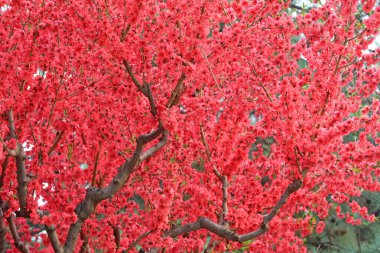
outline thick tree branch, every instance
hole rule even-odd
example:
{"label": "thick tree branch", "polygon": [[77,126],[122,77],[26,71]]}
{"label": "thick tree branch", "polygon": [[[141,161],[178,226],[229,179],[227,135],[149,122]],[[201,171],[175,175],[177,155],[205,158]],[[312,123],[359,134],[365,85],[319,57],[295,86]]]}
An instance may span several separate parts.
{"label": "thick tree branch", "polygon": [[14,222],[14,215],[12,214],[10,214],[8,218],[7,216],[7,219],[9,226],[14,242],[15,247],[21,252],[24,253],[28,253],[30,252],[29,249],[25,243],[21,241],[16,226]]}
{"label": "thick tree branch", "polygon": [[84,232],[82,229],[80,234],[81,238],[81,239],[83,242],[80,249],[80,253],[89,253],[91,252],[90,249],[88,241],[88,237]]}
{"label": "thick tree branch", "polygon": [[14,120],[13,111],[11,108],[8,112],[8,117],[9,129],[11,138],[16,139],[17,139],[17,136],[15,132],[15,127]]}
{"label": "thick tree branch", "polygon": [[119,227],[115,225],[112,225],[109,221],[109,224],[112,228],[114,237],[115,239],[115,243],[116,249],[117,251],[120,247],[121,239],[121,232]]}
{"label": "thick tree branch", "polygon": [[[14,156],[16,160],[17,176],[17,183],[18,181],[17,189],[17,193],[19,201],[20,209],[21,210],[17,212],[17,216],[21,216],[28,217],[27,206],[27,185],[28,181],[26,173],[25,163],[26,155],[23,148],[22,144],[18,142],[17,136],[15,130],[15,126],[13,112],[11,108],[8,112],[9,131],[11,138],[15,139],[17,143],[17,146],[15,150],[9,150],[4,142],[1,138],[4,147],[7,151],[10,156]],[[11,151],[15,151],[14,155],[9,152]]]}
{"label": "thick tree branch", "polygon": [[285,204],[286,200],[288,199],[290,195],[302,187],[302,182],[301,180],[297,180],[295,181],[287,187],[286,191],[283,193],[279,201],[277,202],[275,206],[268,215],[265,216],[263,222],[266,224],[270,222],[273,218],[279,211],[281,207]]}
{"label": "thick tree branch", "polygon": [[56,228],[53,226],[45,226],[46,231],[48,235],[48,237],[51,243],[55,253],[62,253],[64,252],[57,234],[56,232]]}
{"label": "thick tree branch", "polygon": [[286,190],[282,195],[279,200],[271,211],[268,215],[264,216],[263,221],[260,227],[255,231],[246,234],[240,235],[229,229],[225,226],[215,223],[208,219],[204,217],[200,217],[196,222],[180,226],[167,232],[164,236],[170,236],[174,238],[182,234],[197,230],[203,228],[221,237],[231,241],[242,242],[246,241],[251,240],[261,235],[266,232],[269,228],[268,224],[279,211],[282,206],[283,206],[290,195],[302,187],[302,182],[299,180],[297,180],[288,186]]}
{"label": "thick tree branch", "polygon": [[0,188],[3,187],[4,183],[5,174],[7,167],[9,163],[9,156],[6,156],[3,162],[1,167],[2,167],[0,178]]}
{"label": "thick tree branch", "polygon": [[0,253],[5,253],[6,251],[6,230],[4,222],[4,214],[2,208],[0,208]]}
{"label": "thick tree branch", "polygon": [[154,116],[157,115],[157,110],[155,102],[149,84],[145,83],[142,86],[135,76],[132,70],[130,65],[127,60],[124,60],[123,63],[127,72],[138,89],[141,92],[147,97],[150,105],[151,110],[150,110],[152,115]]}
{"label": "thick tree branch", "polygon": [[[150,133],[141,135],[137,139],[137,143],[135,151],[132,157],[122,165],[119,167],[117,175],[112,180],[107,187],[103,188],[90,187],[87,189],[85,199],[77,205],[75,211],[77,215],[78,219],[76,223],[72,224],[69,230],[64,248],[64,252],[73,252],[79,233],[84,222],[94,211],[97,204],[106,199],[110,198],[122,188],[128,180],[131,174],[140,163],[155,153],[166,144],[168,133],[160,123],[158,128]],[[161,140],[154,146],[149,149],[144,153],[142,153],[144,145],[160,137],[162,136]]]}
{"label": "thick tree branch", "polygon": [[140,155],[139,163],[140,163],[150,157],[155,153],[158,151],[166,144],[169,133],[167,130],[164,130],[164,131],[160,140],[157,144],[153,146],[146,151]]}

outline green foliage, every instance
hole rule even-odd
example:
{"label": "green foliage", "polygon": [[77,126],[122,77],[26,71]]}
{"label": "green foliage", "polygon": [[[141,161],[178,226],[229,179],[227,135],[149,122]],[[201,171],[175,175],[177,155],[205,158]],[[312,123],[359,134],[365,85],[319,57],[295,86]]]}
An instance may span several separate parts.
{"label": "green foliage", "polygon": [[258,156],[259,155],[254,156],[253,153],[259,151],[259,148],[261,148],[264,156],[269,157],[269,156],[271,152],[271,145],[275,143],[274,137],[270,136],[266,138],[264,138],[264,139],[260,137],[256,137],[256,141],[252,144],[250,149],[249,152],[249,159],[253,160],[257,158]]}
{"label": "green foliage", "polygon": [[204,165],[204,161],[201,157],[199,160],[200,161],[195,161],[191,164],[191,168],[192,168],[199,172],[204,172],[205,170]]}
{"label": "green foliage", "polygon": [[131,197],[127,199],[130,201],[133,201],[140,207],[138,208],[142,210],[145,209],[145,201],[139,194],[133,193],[135,194]]}

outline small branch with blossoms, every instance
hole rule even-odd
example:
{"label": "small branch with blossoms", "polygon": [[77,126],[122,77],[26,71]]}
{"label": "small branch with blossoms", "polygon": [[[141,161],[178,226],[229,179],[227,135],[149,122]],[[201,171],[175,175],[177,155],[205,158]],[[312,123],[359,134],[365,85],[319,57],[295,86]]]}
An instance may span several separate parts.
{"label": "small branch with blossoms", "polygon": [[154,229],[150,230],[140,235],[127,249],[122,251],[124,253],[126,253],[133,249],[133,247],[134,247],[144,238],[148,236],[156,230],[157,229]]}
{"label": "small branch with blossoms", "polygon": [[[228,220],[227,222],[226,218],[228,215],[228,180],[227,176],[223,175],[220,174],[215,165],[214,166],[213,171],[217,178],[221,181],[222,185],[222,211],[218,216],[218,224],[228,227]],[[211,161],[212,155],[208,146],[204,132],[203,126],[201,123],[200,127],[202,144],[203,143],[204,144],[207,157],[209,161]]]}
{"label": "small branch with blossoms", "polygon": [[185,86],[183,85],[184,79],[185,81],[186,76],[183,72],[177,82],[176,86],[175,87],[171,93],[171,95],[167,103],[167,108],[169,108],[169,109],[173,106],[179,103],[180,98],[182,94],[183,94],[185,90]]}

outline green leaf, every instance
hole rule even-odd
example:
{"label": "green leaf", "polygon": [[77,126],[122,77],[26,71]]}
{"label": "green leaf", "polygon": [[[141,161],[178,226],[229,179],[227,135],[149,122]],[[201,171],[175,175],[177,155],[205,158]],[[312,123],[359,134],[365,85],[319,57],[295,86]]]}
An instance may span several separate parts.
{"label": "green leaf", "polygon": [[203,172],[205,171],[204,166],[204,161],[201,157],[198,163],[198,161],[194,161],[191,165],[191,169],[192,168],[198,171],[199,172]]}
{"label": "green leaf", "polygon": [[139,207],[139,209],[145,209],[145,200],[138,194],[134,193],[133,197],[128,198],[128,201],[134,201]]}
{"label": "green leaf", "polygon": [[308,61],[306,59],[302,58],[301,58],[298,60],[297,61],[299,69],[307,68],[308,66]]}
{"label": "green leaf", "polygon": [[302,38],[299,36],[293,36],[291,39],[291,44],[295,44]]}

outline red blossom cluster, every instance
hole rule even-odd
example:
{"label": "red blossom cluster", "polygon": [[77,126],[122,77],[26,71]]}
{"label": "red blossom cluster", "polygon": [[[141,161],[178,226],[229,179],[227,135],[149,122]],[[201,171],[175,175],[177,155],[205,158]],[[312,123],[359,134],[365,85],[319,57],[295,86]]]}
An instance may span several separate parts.
{"label": "red blossom cluster", "polygon": [[[325,226],[323,220],[334,203],[349,201],[349,196],[358,196],[364,190],[379,191],[379,123],[379,49],[367,50],[376,37],[380,24],[380,7],[373,1],[329,0],[307,11],[289,1],[161,0],[60,1],[56,0],[2,0],[0,4],[0,135],[3,149],[0,155],[0,248],[13,252],[92,252],[96,249],[123,252],[144,249],[165,249],[169,252],[197,251],[205,248],[220,252],[244,247],[254,252],[306,252],[302,238],[315,231],[321,234]],[[375,217],[352,201],[351,210],[372,222]],[[344,142],[342,137],[362,129],[357,141]],[[337,209],[338,216],[354,224],[360,222]],[[363,99],[371,102],[362,106]]]}

